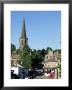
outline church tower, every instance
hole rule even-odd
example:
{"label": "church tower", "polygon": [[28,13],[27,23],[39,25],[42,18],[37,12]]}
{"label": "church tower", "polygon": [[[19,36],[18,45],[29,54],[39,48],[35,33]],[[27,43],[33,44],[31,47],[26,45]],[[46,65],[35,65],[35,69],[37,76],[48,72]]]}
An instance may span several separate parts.
{"label": "church tower", "polygon": [[20,42],[19,40],[20,45],[20,49],[24,47],[26,45],[28,45],[28,40],[26,34],[26,30],[25,23],[25,19],[23,19],[22,28],[22,29],[20,37]]}

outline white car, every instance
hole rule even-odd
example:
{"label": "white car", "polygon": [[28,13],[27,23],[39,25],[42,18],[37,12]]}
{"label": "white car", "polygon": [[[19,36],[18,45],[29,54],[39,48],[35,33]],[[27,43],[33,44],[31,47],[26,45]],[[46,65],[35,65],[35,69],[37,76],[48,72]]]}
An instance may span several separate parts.
{"label": "white car", "polygon": [[48,76],[49,78],[50,74],[50,73],[47,74],[46,72],[45,75],[46,76]]}

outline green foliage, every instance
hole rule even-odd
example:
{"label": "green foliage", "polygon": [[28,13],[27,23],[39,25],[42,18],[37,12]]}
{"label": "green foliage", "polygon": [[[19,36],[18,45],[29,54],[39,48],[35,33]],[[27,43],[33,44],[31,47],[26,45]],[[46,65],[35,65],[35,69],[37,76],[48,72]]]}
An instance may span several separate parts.
{"label": "green foliage", "polygon": [[21,51],[20,56],[21,56],[22,66],[25,66],[23,67],[30,69],[28,68],[32,68],[31,65],[31,57],[30,53],[31,49],[30,50],[29,46],[25,46]]}
{"label": "green foliage", "polygon": [[14,50],[15,51],[16,50],[16,46],[13,44],[11,44],[11,52],[12,54]]}
{"label": "green foliage", "polygon": [[46,49],[46,53],[50,52],[48,51],[51,50],[52,52],[52,48],[51,47],[47,47]]}
{"label": "green foliage", "polygon": [[26,55],[28,56],[23,57],[25,58],[22,57],[22,66],[23,66],[28,69],[31,69],[32,68],[31,64],[31,60],[30,56]]}
{"label": "green foliage", "polygon": [[49,67],[46,69],[49,71],[52,69]]}
{"label": "green foliage", "polygon": [[42,55],[42,51],[40,50],[36,50],[34,49],[31,53],[31,58],[32,64],[32,68],[34,68],[38,66],[41,66],[41,63],[44,59]]}
{"label": "green foliage", "polygon": [[[23,47],[25,48],[20,49],[16,49],[18,50],[15,49],[15,46],[13,44],[12,47],[13,49],[11,50],[15,50],[17,51],[16,52],[16,54],[20,54],[20,58],[22,63],[21,64],[22,66],[29,69],[39,67],[37,66],[41,66],[43,61],[45,57],[45,54],[48,53],[49,50],[53,50],[51,49],[53,48],[47,47],[45,51],[44,47],[42,50],[38,50],[34,49],[35,50],[29,49],[31,48],[27,45]],[[58,68],[60,67],[59,65]]]}
{"label": "green foliage", "polygon": [[59,77],[61,77],[61,69],[59,72]]}
{"label": "green foliage", "polygon": [[57,49],[53,52],[57,52],[57,50],[60,55],[61,53],[61,49]]}
{"label": "green foliage", "polygon": [[41,54],[43,57],[44,59],[46,52],[46,50],[44,49],[42,49]]}
{"label": "green foliage", "polygon": [[17,49],[16,52],[16,54],[20,54],[20,49]]}
{"label": "green foliage", "polygon": [[57,68],[59,68],[59,77],[61,77],[61,64],[58,64]]}
{"label": "green foliage", "polygon": [[57,67],[58,68],[61,70],[61,64],[58,64]]}

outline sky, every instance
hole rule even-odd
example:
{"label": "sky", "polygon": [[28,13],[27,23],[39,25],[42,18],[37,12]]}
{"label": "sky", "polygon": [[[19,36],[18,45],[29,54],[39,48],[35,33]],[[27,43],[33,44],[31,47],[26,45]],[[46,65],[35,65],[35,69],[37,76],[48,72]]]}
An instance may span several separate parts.
{"label": "sky", "polygon": [[51,47],[53,50],[58,49],[62,48],[61,47],[60,45],[61,39],[60,40],[61,34],[61,12],[59,11],[12,11],[11,14],[11,43],[12,43],[17,47],[15,48],[19,48],[19,40],[22,29],[23,17],[25,20],[26,32],[28,40],[28,43],[31,49],[41,49],[45,48],[46,49],[47,47]]}

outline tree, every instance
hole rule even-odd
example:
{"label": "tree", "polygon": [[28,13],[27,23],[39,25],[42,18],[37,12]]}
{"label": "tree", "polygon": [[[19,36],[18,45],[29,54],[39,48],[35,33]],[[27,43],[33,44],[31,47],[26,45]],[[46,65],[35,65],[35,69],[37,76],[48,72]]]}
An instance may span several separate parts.
{"label": "tree", "polygon": [[57,52],[57,50],[60,55],[61,53],[61,49],[57,49],[53,52]]}
{"label": "tree", "polygon": [[57,66],[58,69],[59,67],[59,77],[61,77],[61,64],[60,62]]}
{"label": "tree", "polygon": [[46,52],[47,51],[43,48],[41,52],[41,54],[43,57],[44,59]]}
{"label": "tree", "polygon": [[31,60],[30,56],[27,55],[27,56],[21,58],[22,62],[22,66],[28,69],[31,69],[32,68],[31,64]]}
{"label": "tree", "polygon": [[51,50],[52,52],[52,48],[51,47],[47,47],[46,49],[46,53],[50,52],[48,51]]}
{"label": "tree", "polygon": [[32,62],[32,68],[35,68],[41,66],[41,64],[43,60],[43,56],[41,54],[41,50],[34,50],[34,53],[33,51],[31,56]]}
{"label": "tree", "polygon": [[20,54],[20,49],[17,49],[16,52],[16,54]]}
{"label": "tree", "polygon": [[13,44],[11,44],[11,52],[12,54],[14,50],[15,51],[16,50],[16,46]]}
{"label": "tree", "polygon": [[30,50],[29,46],[24,46],[26,47],[22,48],[20,55],[22,63],[21,65],[26,68],[28,69],[32,68],[31,65],[31,57],[30,53],[31,49]]}

